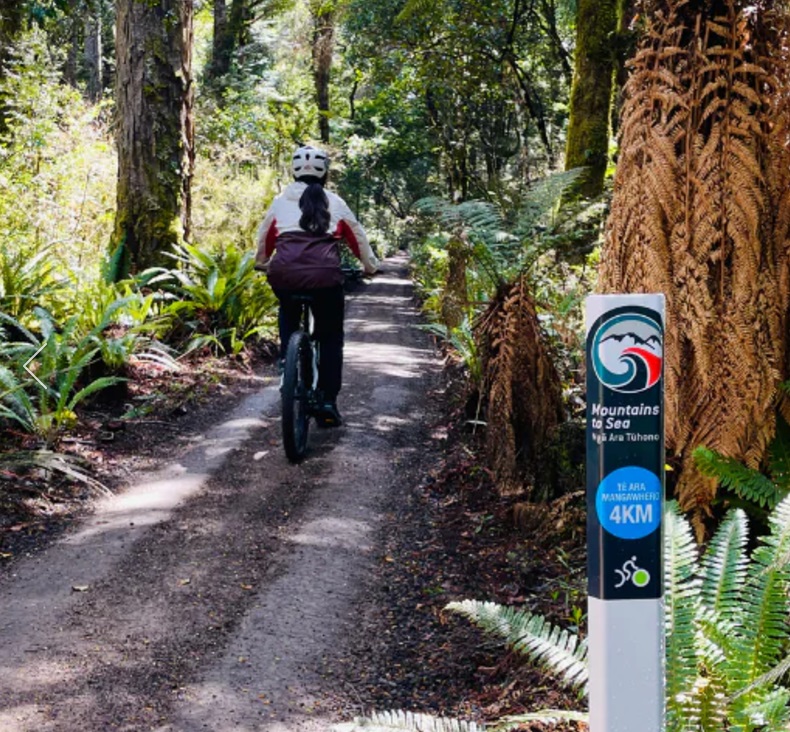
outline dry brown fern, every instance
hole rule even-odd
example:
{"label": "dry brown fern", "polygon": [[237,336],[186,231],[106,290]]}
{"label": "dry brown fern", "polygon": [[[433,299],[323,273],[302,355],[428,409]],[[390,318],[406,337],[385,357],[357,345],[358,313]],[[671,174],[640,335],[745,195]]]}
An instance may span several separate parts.
{"label": "dry brown fern", "polygon": [[561,383],[539,322],[536,306],[530,293],[526,276],[522,276],[514,283],[502,288],[482,316],[477,331],[481,341],[485,379],[484,389],[488,396],[488,454],[500,491],[504,495],[520,492],[540,474],[541,462],[558,426],[563,421],[563,405]]}
{"label": "dry brown fern", "polygon": [[677,491],[682,507],[696,511],[695,525],[700,526],[714,496],[715,484],[697,473],[690,454],[700,444],[758,466],[775,431],[775,413],[780,401],[777,383],[787,377],[790,229],[790,60],[787,48],[790,14],[787,5],[723,0],[648,0],[648,31],[632,63],[620,129],[620,155],[601,271],[601,289],[606,292],[664,292],[667,301],[666,372],[668,453],[680,468]]}

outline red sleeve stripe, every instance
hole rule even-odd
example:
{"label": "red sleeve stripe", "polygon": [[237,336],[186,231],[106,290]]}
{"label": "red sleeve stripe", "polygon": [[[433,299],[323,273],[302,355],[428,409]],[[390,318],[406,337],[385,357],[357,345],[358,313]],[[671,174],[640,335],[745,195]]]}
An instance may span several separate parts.
{"label": "red sleeve stripe", "polygon": [[272,256],[275,249],[276,240],[278,235],[278,232],[276,224],[276,220],[274,220],[267,231],[265,239],[265,256],[268,258]]}
{"label": "red sleeve stripe", "polygon": [[350,225],[346,221],[342,220],[338,223],[335,236],[344,238],[348,244],[353,254],[359,259],[361,259],[361,253],[359,243]]}

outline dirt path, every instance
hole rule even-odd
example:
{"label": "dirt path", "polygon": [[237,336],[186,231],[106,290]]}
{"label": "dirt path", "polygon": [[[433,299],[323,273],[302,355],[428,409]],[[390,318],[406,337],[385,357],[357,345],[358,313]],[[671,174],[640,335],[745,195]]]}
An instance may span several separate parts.
{"label": "dirt path", "polygon": [[381,276],[348,301],[345,388],[340,401],[346,422],[342,429],[312,433],[310,458],[300,466],[288,465],[279,446],[277,388],[270,386],[245,400],[232,415],[217,416],[218,426],[156,476],[150,476],[101,507],[87,523],[39,557],[19,562],[0,586],[0,730],[127,731],[268,730],[273,732],[327,730],[332,716],[324,710],[322,677],[356,625],[355,604],[381,549],[378,543],[384,508],[409,486],[411,474],[423,459],[427,437],[421,420],[424,401],[438,367],[426,339],[412,326],[416,320],[404,260],[394,258]]}

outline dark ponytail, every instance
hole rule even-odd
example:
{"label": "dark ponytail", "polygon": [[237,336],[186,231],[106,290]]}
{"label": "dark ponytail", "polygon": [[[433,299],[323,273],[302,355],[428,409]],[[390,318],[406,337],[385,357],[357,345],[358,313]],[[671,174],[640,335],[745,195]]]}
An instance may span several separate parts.
{"label": "dark ponytail", "polygon": [[299,223],[300,227],[311,234],[322,235],[327,233],[330,223],[329,202],[321,182],[311,182],[306,187],[299,201],[299,206],[302,212]]}

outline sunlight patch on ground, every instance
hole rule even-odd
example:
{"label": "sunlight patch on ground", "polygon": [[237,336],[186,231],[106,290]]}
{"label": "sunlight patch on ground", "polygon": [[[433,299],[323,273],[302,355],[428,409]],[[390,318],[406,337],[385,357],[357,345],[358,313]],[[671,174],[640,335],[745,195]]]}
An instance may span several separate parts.
{"label": "sunlight patch on ground", "polygon": [[291,540],[294,544],[325,547],[338,547],[348,549],[365,549],[369,548],[366,541],[369,535],[371,526],[367,523],[348,518],[326,517],[307,523]]}
{"label": "sunlight patch on ground", "polygon": [[208,478],[208,474],[198,473],[151,482],[136,486],[127,492],[116,497],[78,533],[64,538],[64,543],[74,545],[86,543],[105,533],[152,525],[164,520],[172,509],[189,496],[196,492]]}
{"label": "sunlight patch on ground", "polygon": [[351,343],[346,345],[346,359],[357,367],[394,377],[405,378],[418,378],[432,362],[425,352],[417,349],[409,349],[402,346],[383,344],[357,344]]}
{"label": "sunlight patch on ground", "polygon": [[[24,688],[30,688],[31,682],[42,688],[51,684],[71,681],[78,677],[81,673],[80,669],[76,666],[69,667],[59,661],[53,661],[38,657],[38,652],[49,650],[42,644],[27,649],[26,664],[15,668],[5,665],[0,666],[0,677],[6,683],[11,682],[12,688],[18,680]],[[0,725],[0,729],[4,730],[7,728]]]}
{"label": "sunlight patch on ground", "polygon": [[205,457],[209,460],[220,458],[237,448],[242,441],[248,437],[252,429],[268,426],[268,421],[254,417],[247,417],[229,421],[222,424],[201,442]]}
{"label": "sunlight patch on ground", "polygon": [[18,729],[17,725],[21,722],[31,722],[37,720],[41,720],[43,709],[34,704],[24,704],[0,711],[0,730],[9,730]]}
{"label": "sunlight patch on ground", "polygon": [[400,427],[407,426],[411,422],[408,420],[403,418],[385,415],[375,417],[373,424],[373,429],[378,432],[390,432]]}

